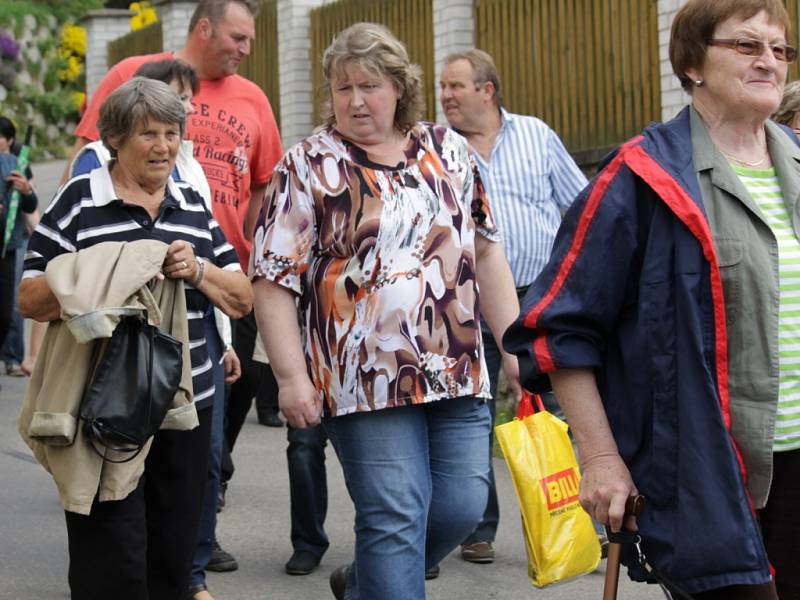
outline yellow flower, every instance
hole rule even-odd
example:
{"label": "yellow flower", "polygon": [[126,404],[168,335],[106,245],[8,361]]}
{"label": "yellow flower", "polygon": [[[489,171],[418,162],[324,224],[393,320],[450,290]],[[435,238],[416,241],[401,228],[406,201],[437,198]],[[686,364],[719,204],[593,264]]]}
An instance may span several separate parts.
{"label": "yellow flower", "polygon": [[74,81],[81,74],[82,68],[82,62],[78,57],[74,56],[67,57],[65,68],[58,70],[57,74],[60,80],[66,82]]}
{"label": "yellow flower", "polygon": [[78,111],[82,107],[86,97],[86,93],[79,91],[72,91],[71,94],[71,99],[75,110]]}
{"label": "yellow flower", "polygon": [[68,22],[62,29],[60,37],[60,48],[59,50],[62,55],[70,53],[80,57],[86,56],[87,36],[85,28]]}
{"label": "yellow flower", "polygon": [[130,26],[132,31],[136,31],[153,23],[157,22],[158,18],[156,10],[152,7],[148,1],[144,0],[140,2],[134,2],[129,5],[129,10],[134,11],[136,14],[130,18]]}

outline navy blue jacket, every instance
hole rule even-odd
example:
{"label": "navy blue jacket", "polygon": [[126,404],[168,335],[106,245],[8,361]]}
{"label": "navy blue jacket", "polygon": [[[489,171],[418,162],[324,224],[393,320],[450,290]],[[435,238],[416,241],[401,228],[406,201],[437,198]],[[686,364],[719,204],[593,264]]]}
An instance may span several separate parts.
{"label": "navy blue jacket", "polygon": [[[729,431],[727,340],[723,291],[716,253],[693,165],[688,109],[668,123],[651,125],[638,137],[622,146],[573,204],[560,228],[549,263],[525,296],[520,317],[504,336],[505,348],[519,357],[523,386],[539,391],[549,388],[548,372],[564,368],[594,368],[609,422],[621,454],[640,493],[647,497],[648,507],[638,520],[645,553],[654,566],[690,593],[731,585],[764,583],[769,580],[769,564],[744,484],[744,467]],[[644,573],[631,568],[631,577],[643,579]]]}

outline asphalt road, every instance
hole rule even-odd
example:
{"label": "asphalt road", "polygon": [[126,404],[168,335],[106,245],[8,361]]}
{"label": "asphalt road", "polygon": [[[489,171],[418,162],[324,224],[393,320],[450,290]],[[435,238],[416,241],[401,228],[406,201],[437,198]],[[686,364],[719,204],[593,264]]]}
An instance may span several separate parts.
{"label": "asphalt road", "polygon": [[[331,449],[328,453],[329,509],[326,527],[332,544],[318,569],[309,576],[295,577],[284,574],[283,565],[292,553],[289,537],[289,494],[285,455],[285,429],[260,427],[251,413],[238,440],[234,455],[237,470],[227,495],[228,504],[219,519],[218,536],[223,546],[238,559],[240,567],[235,573],[209,573],[208,585],[217,600],[299,600],[332,598],[328,585],[328,576],[335,567],[352,560],[353,534],[353,510],[343,482],[341,470]],[[16,417],[23,399],[27,380],[0,376],[0,487],[0,600],[52,600],[70,598],[67,583],[68,553],[63,513],[51,478],[34,460],[16,432]],[[501,507],[501,518],[496,545],[496,561],[490,565],[474,565],[461,560],[456,551],[442,562],[442,576],[426,585],[429,600],[516,599],[563,600],[601,599],[605,564],[595,573],[539,590],[527,582],[526,559],[516,498],[503,459],[494,460]],[[64,167],[63,161],[33,166],[41,198],[51,198]],[[620,589],[619,600],[656,600],[664,597],[656,587],[630,583],[623,574]]]}

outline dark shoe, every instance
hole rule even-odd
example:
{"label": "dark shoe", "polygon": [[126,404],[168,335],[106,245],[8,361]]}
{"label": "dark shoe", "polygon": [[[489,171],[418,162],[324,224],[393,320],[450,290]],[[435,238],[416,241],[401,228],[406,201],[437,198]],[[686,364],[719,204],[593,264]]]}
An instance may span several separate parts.
{"label": "dark shoe", "polygon": [[197,584],[199,585],[190,586],[187,592],[186,600],[194,600],[194,597],[197,593],[208,590],[206,584]]}
{"label": "dark shoe", "polygon": [[425,580],[432,580],[438,578],[440,574],[440,565],[436,564],[425,572]]}
{"label": "dark shoe", "polygon": [[218,513],[222,512],[223,508],[225,507],[226,501],[227,482],[221,482],[218,490],[218,494],[217,507],[216,512]]}
{"label": "dark shoe", "polygon": [[6,375],[13,377],[24,377],[25,375],[21,367],[18,363],[11,363],[6,366]]}
{"label": "dark shoe", "polygon": [[230,554],[220,547],[219,542],[215,540],[209,562],[205,568],[207,571],[220,572],[227,572],[236,571],[238,568],[238,564],[235,558]]}
{"label": "dark shoe", "polygon": [[296,550],[285,565],[286,572],[291,575],[306,575],[312,573],[320,563],[321,558],[310,551],[300,550]]}
{"label": "dark shoe", "polygon": [[278,415],[277,413],[271,413],[265,414],[258,415],[258,423],[265,426],[270,427],[283,427],[284,423]]}
{"label": "dark shoe", "polygon": [[466,544],[462,544],[461,551],[461,558],[466,561],[474,563],[485,564],[492,563],[495,555],[493,547],[491,542],[475,542],[477,543]]}
{"label": "dark shoe", "polygon": [[344,600],[351,565],[344,565],[335,569],[331,574],[329,580],[331,590],[336,600]]}

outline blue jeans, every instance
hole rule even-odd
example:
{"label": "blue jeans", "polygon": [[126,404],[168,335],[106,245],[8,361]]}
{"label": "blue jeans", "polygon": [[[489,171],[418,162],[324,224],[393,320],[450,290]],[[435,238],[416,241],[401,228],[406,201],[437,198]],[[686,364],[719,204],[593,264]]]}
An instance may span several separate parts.
{"label": "blue jeans", "polygon": [[430,403],[324,419],[323,423],[343,469],[348,490],[355,507],[355,557],[345,596],[347,600],[419,600],[425,598],[424,570],[437,564],[475,528],[486,506],[489,481],[488,443],[491,424],[488,407],[484,400],[469,396]]}
{"label": "blue jeans", "polygon": [[195,586],[205,583],[205,575],[204,570],[210,559],[215,538],[216,514],[220,481],[220,470],[224,429],[225,397],[224,368],[220,362],[222,350],[212,311],[204,317],[205,333],[209,356],[212,363],[215,388],[208,462],[208,476],[203,500],[203,504],[196,548],[193,561],[190,585]]}

